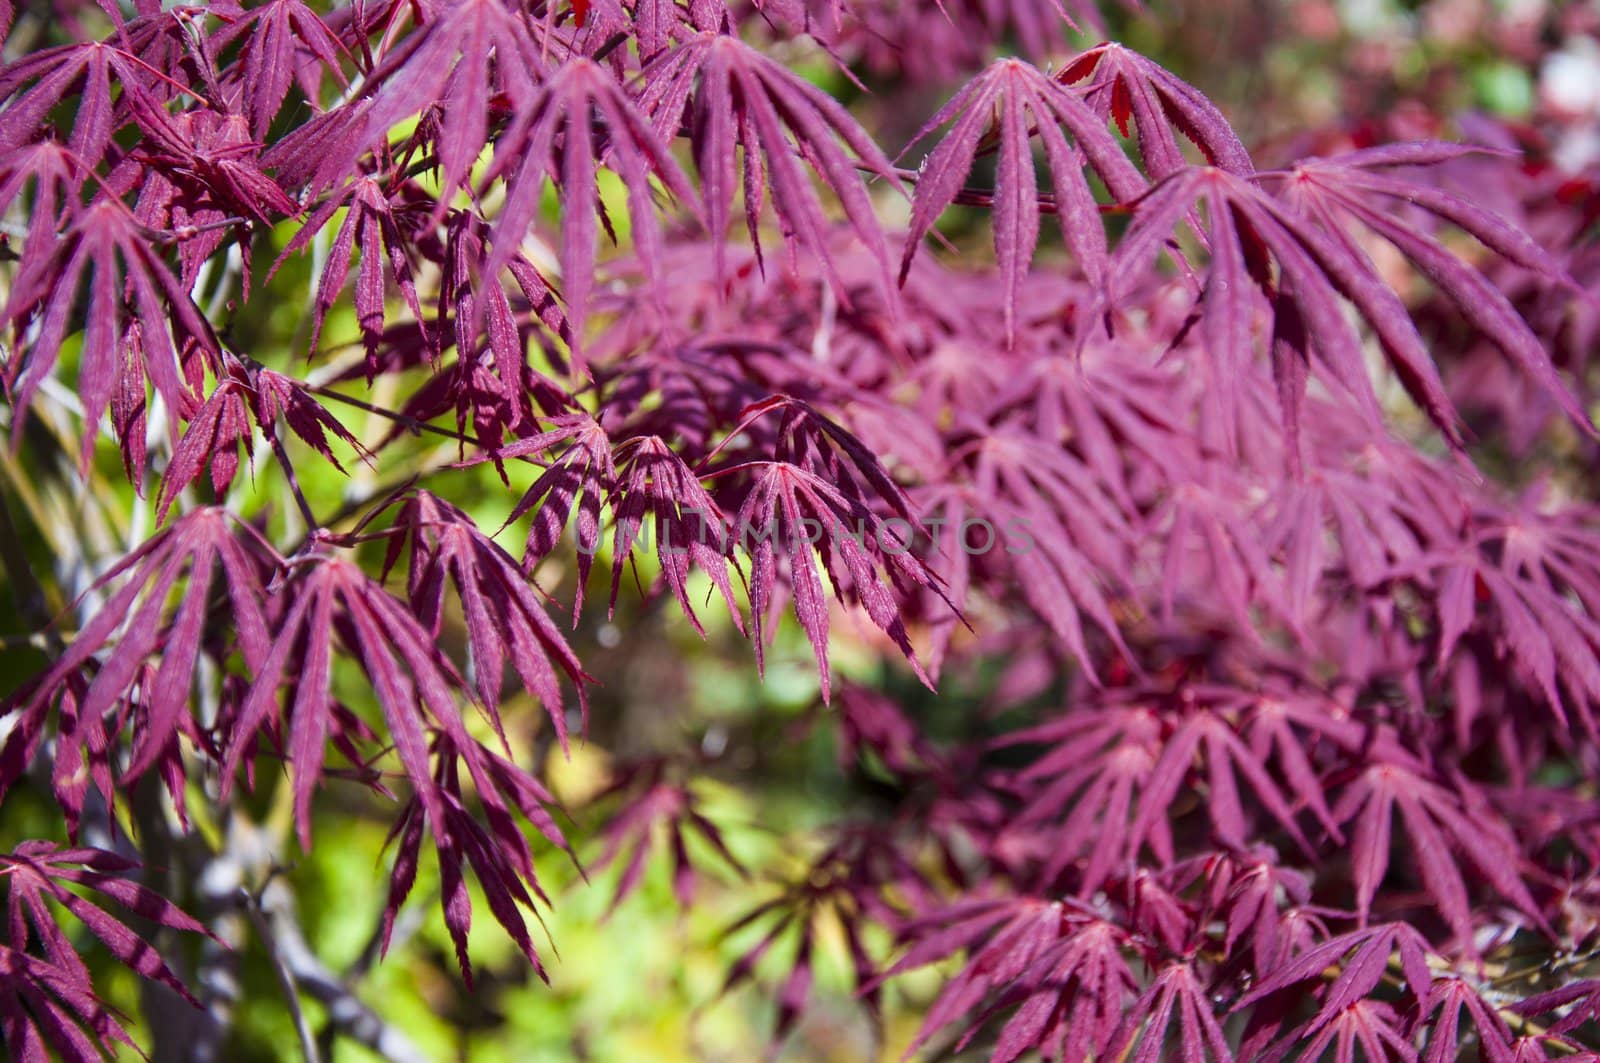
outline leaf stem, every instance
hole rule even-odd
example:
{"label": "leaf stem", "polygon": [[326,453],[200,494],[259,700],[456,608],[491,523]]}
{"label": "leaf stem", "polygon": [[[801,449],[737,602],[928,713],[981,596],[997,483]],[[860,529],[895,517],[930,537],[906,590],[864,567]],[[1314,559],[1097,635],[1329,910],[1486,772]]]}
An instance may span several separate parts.
{"label": "leaf stem", "polygon": [[295,975],[281,955],[273,929],[261,905],[260,898],[241,887],[242,900],[275,973],[284,996],[300,1043],[301,1053],[305,1063],[321,1063],[321,1057],[315,1037],[302,1007]]}
{"label": "leaf stem", "polygon": [[437,426],[402,413],[383,408],[323,386],[301,381],[300,385],[305,391],[352,407],[389,420],[418,432],[428,432],[466,444],[476,444],[461,433]]}
{"label": "leaf stem", "polygon": [[267,435],[276,460],[283,470],[291,491],[309,531],[314,531],[320,527],[299,483],[295,471],[279,436],[275,430],[268,430]]}

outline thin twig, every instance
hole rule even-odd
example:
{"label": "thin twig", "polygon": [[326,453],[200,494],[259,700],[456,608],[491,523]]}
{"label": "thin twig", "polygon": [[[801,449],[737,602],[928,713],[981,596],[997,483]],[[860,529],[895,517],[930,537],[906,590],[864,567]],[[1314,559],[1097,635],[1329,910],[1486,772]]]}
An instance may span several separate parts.
{"label": "thin twig", "polygon": [[313,1032],[301,1006],[296,978],[280,952],[272,925],[262,908],[260,899],[241,886],[240,891],[241,898],[276,974],[299,1038],[304,1063],[320,1063],[321,1058]]}
{"label": "thin twig", "polygon": [[[995,189],[964,187],[950,201],[957,205],[993,208],[996,193]],[[1040,213],[1047,215],[1057,214],[1059,210],[1054,193],[1040,191],[1037,195]],[[890,171],[899,179],[915,186],[920,180],[923,174],[918,170],[894,166]],[[1131,203],[1098,204],[1100,214],[1123,214],[1129,211]],[[864,162],[857,162],[854,168],[871,175],[882,175],[880,170]]]}
{"label": "thin twig", "polygon": [[427,1063],[428,1057],[402,1033],[360,1000],[350,988],[349,979],[342,979],[322,962],[306,940],[293,912],[293,895],[286,882],[272,881],[263,889],[260,902],[263,917],[269,919],[278,959],[300,990],[325,1006],[331,1029],[394,1063]]}
{"label": "thin twig", "polygon": [[388,410],[320,385],[301,382],[301,387],[308,392],[356,408],[373,415],[379,416],[418,432],[430,432],[466,444],[475,442],[460,433],[428,423],[399,412]]}
{"label": "thin twig", "polygon": [[275,457],[283,471],[297,505],[309,531],[314,531],[321,527],[314,514],[299,484],[296,474],[281,440],[276,432],[268,429],[267,436]]}

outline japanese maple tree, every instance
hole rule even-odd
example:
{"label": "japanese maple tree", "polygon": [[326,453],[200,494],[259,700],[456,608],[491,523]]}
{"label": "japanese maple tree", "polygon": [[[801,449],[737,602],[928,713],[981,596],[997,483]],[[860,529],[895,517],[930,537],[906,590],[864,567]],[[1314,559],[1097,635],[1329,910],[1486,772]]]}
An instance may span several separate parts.
{"label": "japanese maple tree", "polygon": [[[794,1037],[825,987],[847,986],[876,1053],[1020,1060],[1600,1059],[1600,438],[1592,419],[1600,308],[1600,158],[1592,111],[1541,103],[1516,123],[1457,108],[1444,90],[1386,102],[1351,75],[1344,114],[1320,121],[1199,88],[1149,42],[1196,12],[1083,0],[269,0],[0,3],[0,209],[5,210],[0,555],[11,612],[0,718],[1,1043],[10,1059],[99,1060],[134,1045],[163,1059],[227,1059],[241,988],[229,965],[260,954],[307,1060],[350,1040],[391,1059],[424,1058],[358,980],[434,920],[463,1000],[529,973],[561,990],[563,941],[546,921],[588,890],[604,920],[638,902],[653,867],[682,911],[718,910],[728,992],[755,985],[776,1047]],[[383,902],[362,957],[342,975],[295,919],[299,874],[341,814],[382,821]],[[715,799],[717,786],[772,785],[786,744],[826,747],[838,797],[765,865]],[[781,723],[734,726],[687,711],[696,682],[757,691],[779,671],[806,692]],[[1506,48],[1531,69],[1566,35],[1600,53],[1593,9],[1555,3]],[[552,779],[596,746],[613,753],[588,789]],[[646,643],[698,644],[722,680]]]}

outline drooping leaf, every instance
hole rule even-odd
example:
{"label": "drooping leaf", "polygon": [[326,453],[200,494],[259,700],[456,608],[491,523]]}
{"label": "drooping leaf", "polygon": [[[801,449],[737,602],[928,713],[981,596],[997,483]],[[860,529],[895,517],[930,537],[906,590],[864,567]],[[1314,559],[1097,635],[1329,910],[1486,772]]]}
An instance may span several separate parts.
{"label": "drooping leaf", "polygon": [[1415,766],[1399,763],[1376,763],[1350,784],[1332,810],[1335,821],[1352,824],[1350,857],[1359,913],[1364,920],[1387,873],[1396,812],[1410,840],[1410,850],[1426,892],[1467,949],[1471,950],[1471,899],[1461,863],[1466,863],[1501,896],[1536,920],[1542,918],[1522,875],[1517,848],[1504,823],[1487,817],[1488,808],[1466,808],[1461,797],[1427,776]]}
{"label": "drooping leaf", "polygon": [[835,594],[842,601],[863,606],[870,620],[894,642],[923,681],[931,685],[915,655],[891,591],[878,577],[880,567],[896,585],[930,585],[934,577],[896,536],[896,531],[862,503],[841,493],[833,484],[795,465],[779,461],[751,463],[753,483],[738,514],[736,535],[751,559],[750,594],[754,644],[759,667],[764,661],[765,644],[773,629],[780,558],[784,583],[793,599],[796,617],[809,639],[818,665],[824,701],[830,696],[827,601],[813,555],[819,556]]}
{"label": "drooping leaf", "polygon": [[145,92],[151,77],[132,55],[109,43],[91,42],[43,49],[24,56],[0,70],[0,100],[11,101],[0,113],[0,152],[15,152],[34,140],[46,129],[48,116],[64,100],[75,94],[78,98],[66,146],[89,167],[99,165],[105,157],[113,134],[132,119],[127,104]]}
{"label": "drooping leaf", "polygon": [[1301,1038],[1326,1028],[1350,1008],[1367,1000],[1388,971],[1391,956],[1396,956],[1407,993],[1415,1003],[1425,1000],[1433,983],[1426,941],[1416,929],[1400,922],[1376,925],[1337,936],[1303,952],[1244,993],[1234,1005],[1235,1012],[1272,995],[1320,978],[1330,966],[1339,966],[1338,975],[1320,991],[1318,1012],[1296,1032]]}
{"label": "drooping leaf", "polygon": [[[493,916],[537,970],[538,960],[519,909],[531,909],[539,892],[530,846],[518,820],[530,822],[549,840],[565,849],[565,840],[545,809],[551,798],[527,772],[470,736],[464,711],[471,702],[465,682],[415,615],[347,559],[318,544],[290,561],[276,593],[282,601],[278,630],[245,695],[227,722],[228,742],[222,762],[222,798],[231,794],[242,766],[270,745],[287,760],[297,828],[303,847],[311,843],[311,799],[328,774],[326,755],[330,741],[349,758],[361,742],[372,743],[363,723],[333,699],[332,684],[335,658],[349,655],[370,679],[383,718],[383,734],[413,794],[391,833],[400,840],[385,917],[384,942],[389,940],[395,915],[413,883],[424,828],[432,835],[444,884],[441,902],[464,978],[472,982],[466,941],[472,910],[462,874],[468,864],[474,869]],[[481,821],[468,810],[463,793],[462,766],[483,812]],[[478,705],[500,737],[505,740],[496,705]]]}
{"label": "drooping leaf", "polygon": [[609,907],[614,912],[639,886],[649,861],[662,846],[671,854],[671,880],[674,897],[685,911],[693,901],[700,872],[691,860],[688,838],[695,837],[715,854],[719,862],[743,877],[749,875],[745,867],[728,848],[719,829],[701,808],[702,802],[690,784],[676,780],[666,758],[651,758],[617,768],[610,786],[592,800],[594,804],[619,800],[619,805],[600,832],[605,842],[599,855],[590,865],[590,872],[599,872],[618,862],[625,852],[627,856]]}
{"label": "drooping leaf", "polygon": [[[109,804],[115,800],[112,775],[129,784],[164,757],[175,755],[179,732],[195,733],[189,715],[197,662],[208,641],[214,593],[227,602],[231,619],[230,641],[252,669],[266,661],[270,639],[263,583],[273,556],[248,529],[236,531],[237,520],[219,508],[199,508],[162,529],[100,578],[94,588],[108,593],[104,602],[48,671],[10,698],[5,708],[17,717],[0,750],[0,794],[16,783],[27,770],[46,735],[46,723],[54,708],[62,715],[53,783],[74,831],[86,786],[92,781]],[[128,762],[113,756],[116,731],[123,729],[132,745]],[[171,596],[183,590],[177,609],[168,617]]]}
{"label": "drooping leaf", "polygon": [[577,518],[575,526],[578,578],[573,613],[575,624],[581,611],[585,588],[595,555],[600,551],[602,530],[600,522],[602,505],[615,489],[617,473],[610,440],[604,429],[586,414],[572,414],[550,418],[553,428],[510,443],[497,454],[502,459],[522,457],[539,458],[559,445],[560,453],[542,462],[546,469],[522,497],[506,521],[511,524],[531,511],[534,515],[523,554],[523,570],[530,573],[558,547],[576,506]]}
{"label": "drooping leaf", "polygon": [[9,948],[23,954],[37,941],[49,962],[68,974],[82,989],[92,991],[91,975],[70,938],[58,924],[54,909],[62,909],[88,929],[121,964],[148,980],[160,982],[197,1009],[200,1005],[145,936],[67,887],[72,884],[102,894],[138,918],[162,927],[210,936],[205,927],[160,894],[124,876],[138,865],[108,851],[92,848],[63,849],[48,841],[25,841],[0,859],[0,871],[8,882]]}
{"label": "drooping leaf", "polygon": [[[1585,431],[1595,431],[1589,417],[1557,370],[1547,350],[1498,288],[1434,237],[1382,208],[1384,202],[1408,204],[1470,233],[1495,254],[1557,283],[1572,284],[1561,268],[1531,237],[1489,212],[1446,191],[1387,173],[1389,166],[1427,163],[1450,154],[1448,147],[1419,144],[1356,152],[1341,157],[1304,159],[1285,178],[1284,196],[1339,237],[1344,235],[1343,219],[1355,220],[1393,245],[1452,302],[1461,315],[1505,352],[1520,373],[1538,385]],[[1365,255],[1347,243],[1346,253],[1352,262],[1365,262]]]}
{"label": "drooping leaf", "polygon": [[391,541],[391,560],[406,542],[410,545],[410,565],[407,581],[408,597],[419,621],[437,637],[443,624],[446,583],[453,586],[465,616],[475,688],[486,707],[500,706],[503,675],[508,662],[528,693],[537,698],[549,716],[564,749],[567,745],[566,700],[562,690],[563,679],[575,687],[586,728],[588,707],[582,663],[550,619],[534,587],[513,558],[487,536],[460,509],[427,492],[415,491],[400,502],[393,524],[403,534]]}
{"label": "drooping leaf", "polygon": [[[76,382],[86,421],[82,460],[87,464],[98,423],[110,406],[121,360],[128,357],[166,405],[175,441],[177,425],[198,407],[202,365],[216,370],[219,354],[210,328],[186,291],[162,260],[149,234],[119,202],[102,198],[83,211],[46,257],[25,262],[15,279],[0,321],[18,333],[17,355],[8,362],[7,375],[19,409],[27,406],[46,378],[54,372],[65,337],[81,328],[84,342]],[[87,285],[89,302],[82,319],[74,312],[80,290]],[[127,325],[136,320],[138,345],[133,344]],[[25,326],[37,324],[38,333],[23,339]]]}
{"label": "drooping leaf", "polygon": [[275,143],[263,158],[293,185],[303,185],[313,194],[336,185],[358,172],[357,160],[386,140],[392,130],[408,118],[431,112],[419,128],[429,140],[444,180],[439,202],[441,212],[455,191],[467,187],[471,167],[490,140],[494,112],[516,111],[531,104],[546,71],[542,24],[522,9],[496,0],[448,0],[413,8],[421,17],[421,26],[400,40],[365,78],[363,96],[322,114]]}
{"label": "drooping leaf", "polygon": [[[1358,336],[1344,316],[1343,303],[1348,301],[1374,333],[1397,376],[1447,439],[1459,446],[1458,419],[1434,363],[1404,305],[1365,257],[1355,257],[1346,242],[1262,190],[1254,181],[1236,177],[1215,166],[1176,170],[1139,203],[1133,221],[1110,257],[1107,303],[1114,305],[1118,288],[1146,270],[1173,230],[1201,204],[1205,205],[1212,264],[1198,311],[1202,327],[1202,356],[1214,364],[1213,378],[1221,380],[1254,357],[1259,330],[1252,329],[1251,292],[1258,289],[1273,299],[1278,284],[1265,270],[1269,260],[1277,262],[1283,291],[1294,300],[1313,353],[1312,370],[1356,400],[1358,412],[1373,426],[1382,423]],[[1225,417],[1224,429],[1236,448],[1239,429],[1237,420]]]}
{"label": "drooping leaf", "polygon": [[[959,1043],[963,1047],[995,1011],[1012,1004],[1020,1005],[1001,1031],[992,1059],[1008,1063],[1036,1047],[1068,1059],[1082,1059],[1105,1052],[1138,985],[1125,956],[1126,936],[1114,926],[1060,902],[1027,897],[995,900],[966,900],[915,922],[907,930],[912,946],[888,973],[909,971],[965,950],[967,964],[941,988],[907,1054],[915,1052],[941,1030],[959,1023],[966,1026]],[[980,1011],[986,1000],[994,1005]]]}
{"label": "drooping leaf", "polygon": [[1221,1027],[1210,995],[1188,964],[1174,963],[1165,967],[1128,1011],[1108,1053],[1115,1058],[1126,1058],[1132,1063],[1152,1063],[1167,1056],[1162,1052],[1171,1028],[1177,1028],[1179,1049],[1176,1057],[1186,1063],[1203,1063],[1207,1060],[1231,1063],[1235,1058]]}
{"label": "drooping leaf", "polygon": [[519,111],[496,145],[494,158],[483,178],[483,186],[502,177],[506,182],[506,201],[495,223],[487,271],[490,276],[512,261],[538,210],[547,178],[557,184],[563,201],[561,253],[562,279],[574,351],[580,347],[595,270],[596,221],[599,210],[597,163],[619,176],[626,189],[633,241],[641,262],[660,292],[659,256],[662,239],[655,216],[650,179],[653,174],[674,197],[687,204],[695,197],[687,180],[656,133],[611,75],[597,64],[582,58],[567,61]]}
{"label": "drooping leaf", "polygon": [[256,426],[269,441],[277,438],[280,417],[289,430],[342,473],[343,469],[332,451],[329,433],[351,447],[359,457],[370,460],[370,455],[344,425],[291,378],[258,365],[245,365],[231,355],[223,355],[226,372],[204,404],[194,413],[164,472],[157,502],[157,521],[163,520],[179,492],[197,479],[209,465],[213,490],[219,499],[224,498],[238,469],[241,444],[249,451]]}
{"label": "drooping leaf", "polygon": [[1128,136],[1130,121],[1136,128],[1139,147],[1147,173],[1157,180],[1185,167],[1186,161],[1173,133],[1178,132],[1199,148],[1208,162],[1242,178],[1255,172],[1250,156],[1223,114],[1200,92],[1147,57],[1112,41],[1086,51],[1063,67],[1056,80],[1071,87],[1093,108],[1103,121],[1114,121],[1122,135]]}
{"label": "drooping leaf", "polygon": [[300,227],[272,267],[274,273],[289,255],[304,250],[342,208],[347,213],[328,251],[318,283],[309,348],[315,352],[326,316],[347,284],[353,250],[359,247],[360,258],[354,296],[357,321],[372,359],[385,324],[385,277],[395,283],[417,322],[424,320],[406,238],[400,227],[396,201],[402,197],[389,194],[372,178],[360,177],[326,200]]}
{"label": "drooping leaf", "polygon": [[[308,59],[329,72],[342,86],[346,81],[340,63],[347,50],[316,12],[299,0],[270,0],[251,8],[216,35],[215,43],[220,49],[237,40],[244,41],[239,61],[228,68],[236,77],[250,125],[257,136],[265,136],[281,110],[292,86],[298,82],[304,90],[312,87],[301,68]],[[317,101],[314,91],[306,92],[314,105]]]}
{"label": "drooping leaf", "polygon": [[1102,178],[1117,200],[1137,199],[1146,185],[1098,117],[1086,106],[1025,61],[1013,58],[1000,60],[955,95],[926,125],[917,140],[951,122],[951,129],[919,168],[912,216],[900,270],[902,284],[919,245],[939,215],[960,193],[995,112],[999,160],[994,194],[994,246],[1001,273],[1007,342],[1016,339],[1019,287],[1037,244],[1040,206],[1030,138],[1037,134],[1044,147],[1054,190],[1053,204],[1065,239],[1086,276],[1097,282],[1106,274],[1106,240],[1097,204],[1084,171],[1086,165]]}
{"label": "drooping leaf", "polygon": [[734,547],[725,515],[691,470],[658,436],[633,436],[613,449],[617,459],[616,485],[609,506],[614,515],[612,588],[610,604],[613,611],[623,571],[642,530],[653,539],[663,578],[696,631],[704,632],[688,598],[687,582],[691,563],[707,575],[721,596],[737,629],[743,634],[744,623],[734,597],[728,566]]}
{"label": "drooping leaf", "polygon": [[640,104],[663,139],[674,138],[686,123],[693,144],[717,275],[725,274],[724,245],[735,192],[737,158],[742,149],[742,180],[747,229],[759,255],[758,219],[769,197],[791,254],[802,249],[823,261],[829,283],[842,294],[842,284],[830,249],[825,216],[802,162],[806,161],[838,198],[853,231],[881,271],[886,289],[889,272],[887,245],[858,166],[898,189],[900,183],[889,160],[836,100],[734,36],[704,32],[652,61],[645,69]]}

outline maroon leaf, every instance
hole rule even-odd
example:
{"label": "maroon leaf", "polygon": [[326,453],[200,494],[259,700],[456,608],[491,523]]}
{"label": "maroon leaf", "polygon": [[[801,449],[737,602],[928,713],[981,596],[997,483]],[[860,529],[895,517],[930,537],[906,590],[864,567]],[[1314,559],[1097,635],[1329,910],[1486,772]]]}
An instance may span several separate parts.
{"label": "maroon leaf", "polygon": [[[309,81],[300,68],[308,57],[332,74],[342,86],[346,82],[339,63],[346,50],[318,14],[299,0],[270,0],[250,9],[216,36],[217,47],[224,47],[236,40],[244,40],[240,61],[229,69],[237,78],[251,126],[257,136],[265,136],[284,103],[292,85],[298,81],[304,89]],[[306,91],[312,102],[316,102],[315,92]]]}
{"label": "maroon leaf", "polygon": [[[495,156],[483,179],[484,187],[497,178],[506,178],[506,201],[495,224],[487,272],[490,276],[512,261],[536,214],[547,176],[560,190],[563,202],[561,255],[562,277],[574,351],[580,347],[595,270],[596,217],[599,212],[596,159],[621,178],[626,190],[634,244],[641,262],[662,296],[660,268],[661,237],[652,202],[651,175],[682,202],[693,200],[690,184],[648,122],[605,69],[583,58],[566,62],[521,110],[496,145]],[[598,119],[604,134],[597,143],[593,128]]]}
{"label": "maroon leaf", "polygon": [[355,307],[359,326],[373,358],[385,321],[384,283],[386,274],[399,288],[416,321],[424,320],[405,237],[400,230],[393,198],[374,180],[362,176],[325,201],[296,233],[272,267],[274,273],[289,255],[305,249],[341,208],[347,213],[329,250],[318,284],[309,348],[315,351],[326,316],[347,283],[353,250],[360,248],[359,271],[355,288]]}
{"label": "maroon leaf", "polygon": [[25,841],[8,855],[0,855],[0,871],[9,882],[10,948],[23,953],[36,938],[51,963],[69,974],[86,990],[90,989],[90,974],[71,941],[57,923],[52,906],[59,906],[88,928],[119,962],[144,978],[163,983],[196,1008],[201,1006],[167,965],[146,937],[65,887],[70,884],[98,891],[141,919],[166,927],[210,936],[206,928],[156,892],[119,876],[134,866],[122,858],[98,849],[61,849],[49,842]]}
{"label": "maroon leaf", "polygon": [[1387,870],[1394,817],[1397,811],[1408,835],[1423,885],[1447,922],[1463,939],[1462,946],[1471,951],[1470,895],[1456,853],[1464,855],[1472,868],[1506,899],[1536,920],[1543,918],[1524,881],[1515,842],[1504,823],[1489,817],[1487,808],[1466,808],[1461,798],[1408,765],[1381,762],[1369,768],[1349,786],[1333,809],[1334,818],[1342,824],[1353,820],[1351,858],[1359,912],[1364,920]]}
{"label": "maroon leaf", "polygon": [[[219,508],[196,509],[153,536],[98,581],[95,588],[108,591],[105,602],[46,673],[12,697],[5,708],[18,716],[0,751],[0,793],[9,788],[25,772],[45,737],[45,724],[54,705],[62,715],[58,749],[83,749],[94,782],[108,803],[113,802],[111,740],[116,728],[131,724],[132,759],[118,772],[123,783],[132,782],[173,750],[188,714],[197,663],[206,638],[214,591],[225,598],[231,615],[230,640],[250,667],[258,667],[268,656],[269,635],[262,583],[264,570],[274,559],[249,530],[237,534],[234,519]],[[69,768],[75,758],[58,755],[55,785],[74,831],[81,800]],[[185,590],[174,614],[167,620],[170,597],[180,586]],[[110,714],[121,703],[132,716]],[[118,720],[110,734],[103,729],[106,719]]]}
{"label": "maroon leaf", "polygon": [[[198,405],[201,365],[217,369],[218,352],[208,324],[152,246],[151,237],[119,202],[103,198],[84,210],[47,257],[23,263],[12,288],[0,324],[12,326],[21,338],[25,324],[37,324],[37,335],[17,346],[20,354],[7,365],[8,385],[14,389],[18,409],[25,408],[56,365],[64,338],[80,323],[74,310],[80,288],[88,280],[89,304],[81,323],[84,333],[77,385],[86,420],[82,461],[88,462],[96,427],[109,405],[121,357],[131,357],[170,411],[175,441],[177,420],[188,418]],[[131,344],[123,325],[138,315],[140,344]]]}
{"label": "maroon leaf", "polygon": [[597,859],[590,866],[590,871],[599,872],[616,863],[625,852],[629,853],[608,909],[614,912],[640,884],[648,862],[663,843],[671,855],[671,883],[678,905],[686,910],[694,899],[699,871],[691,862],[687,840],[692,834],[713,851],[723,864],[745,878],[747,869],[728,849],[718,828],[701,810],[694,789],[686,783],[673,780],[667,759],[654,758],[620,767],[611,785],[594,799],[594,803],[621,801],[601,831],[604,845]]}
{"label": "maroon leaf", "polygon": [[403,121],[437,107],[436,121],[422,123],[422,131],[434,130],[430,138],[444,179],[440,211],[454,192],[467,186],[470,168],[489,141],[491,110],[500,96],[516,110],[530,105],[546,68],[539,23],[498,0],[451,0],[419,10],[422,26],[401,39],[366,77],[363,97],[321,115],[273,145],[264,159],[296,185],[304,184],[313,194],[335,185],[358,170],[357,161]]}
{"label": "maroon leaf", "polygon": [[575,685],[585,725],[589,714],[584,685],[588,680],[578,658],[549,617],[535,590],[514,559],[477,528],[463,511],[426,492],[416,490],[401,502],[395,516],[395,528],[402,534],[391,541],[391,559],[406,541],[411,547],[408,597],[417,617],[437,638],[443,623],[446,583],[453,585],[464,613],[477,693],[491,711],[500,704],[503,673],[508,662],[528,693],[536,697],[547,711],[565,750],[567,743],[566,708],[561,679]]}
{"label": "maroon leaf", "polygon": [[[911,949],[890,969],[890,975],[920,967],[965,949],[967,964],[941,988],[907,1054],[915,1052],[940,1030],[957,1023],[968,1024],[960,1043],[965,1046],[996,1008],[1020,1001],[1020,1007],[1002,1030],[992,1058],[1009,1063],[1033,1047],[1051,1050],[1075,1060],[1105,1052],[1137,984],[1124,956],[1125,936],[1113,926],[1057,902],[1021,898],[962,902],[911,925]],[[994,999],[997,1006],[973,1016],[981,1003]]]}
{"label": "maroon leaf", "polygon": [[822,207],[800,162],[807,161],[839,199],[852,229],[882,273],[885,289],[889,272],[887,247],[858,166],[898,188],[900,183],[891,163],[837,101],[733,36],[704,32],[648,64],[640,103],[663,139],[675,137],[686,121],[694,146],[717,276],[726,273],[722,247],[728,229],[735,188],[736,148],[743,151],[743,194],[748,232],[759,254],[758,218],[770,187],[771,203],[791,252],[803,249],[821,259],[829,281],[842,296],[844,289],[830,249]]}
{"label": "maroon leaf", "polygon": [[65,145],[88,166],[96,166],[105,158],[113,134],[129,122],[128,104],[145,93],[151,76],[134,57],[117,47],[97,41],[44,49],[24,56],[0,70],[0,100],[12,101],[0,114],[0,152],[11,153],[35,139],[56,106],[71,95],[77,94],[72,131]]}
{"label": "maroon leaf", "polygon": [[1086,51],[1063,68],[1056,80],[1074,87],[1104,121],[1114,120],[1124,136],[1128,135],[1130,119],[1137,128],[1139,150],[1152,179],[1160,179],[1187,166],[1173,133],[1174,129],[1199,147],[1208,162],[1236,175],[1247,176],[1255,171],[1250,157],[1226,118],[1203,94],[1150,59],[1116,43],[1111,41]]}
{"label": "maroon leaf", "polygon": [[[1083,169],[1085,162],[1104,180],[1116,199],[1135,200],[1146,186],[1099,119],[1088,108],[1032,66],[1015,58],[998,61],[949,101],[926,125],[916,140],[953,121],[950,131],[920,167],[900,276],[903,283],[919,244],[938,216],[959,194],[993,113],[998,111],[999,167],[995,192],[994,246],[1002,278],[1007,343],[1016,339],[1019,286],[1036,247],[1040,209],[1029,135],[1036,133],[1043,143],[1054,187],[1055,205],[1063,235],[1086,276],[1097,282],[1105,275],[1107,257],[1098,208]],[[1069,143],[1061,129],[1073,136]]]}

